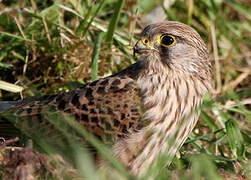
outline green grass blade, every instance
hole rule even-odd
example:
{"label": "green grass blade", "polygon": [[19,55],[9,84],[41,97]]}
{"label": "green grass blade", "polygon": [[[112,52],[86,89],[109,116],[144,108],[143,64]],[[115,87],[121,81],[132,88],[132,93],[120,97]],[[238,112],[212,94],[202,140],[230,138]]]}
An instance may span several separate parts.
{"label": "green grass blade", "polygon": [[91,70],[91,77],[93,81],[96,80],[97,80],[98,74],[98,67],[99,53],[101,42],[104,34],[102,31],[98,36],[95,44],[92,57]]}
{"label": "green grass blade", "polygon": [[102,156],[108,160],[121,174],[128,178],[132,177],[131,176],[122,164],[111,154],[111,150],[104,145],[97,139],[91,134],[86,131],[82,126],[80,126],[78,122],[77,122],[68,115],[66,114],[64,115],[68,117],[66,119],[65,117],[65,122],[79,134],[83,137],[96,149],[100,152]]}
{"label": "green grass blade", "polygon": [[88,10],[86,15],[85,16],[83,20],[81,20],[79,25],[77,29],[76,28],[76,33],[77,35],[81,35],[82,37],[81,33],[85,26],[87,22],[87,21],[89,18],[92,12],[93,8],[93,6],[91,6]]}
{"label": "green grass blade", "polygon": [[23,37],[13,34],[6,32],[0,31],[0,34],[11,37],[25,41],[29,42],[33,42],[31,40],[23,38]]}
{"label": "green grass blade", "polygon": [[114,32],[116,27],[117,26],[120,15],[122,8],[124,5],[125,0],[118,0],[117,3],[116,3],[114,8],[115,10],[113,14],[112,18],[109,24],[108,30],[106,36],[106,42],[110,42],[109,43],[112,41]]}
{"label": "green grass blade", "polygon": [[[202,155],[196,156],[192,156],[191,160],[192,164],[192,172],[193,178],[191,178],[195,180],[204,179],[208,179],[219,180],[221,179],[216,172],[216,168],[212,161],[207,155],[203,154]],[[202,178],[203,177],[205,178]]]}
{"label": "green grass blade", "polygon": [[211,118],[211,117],[207,115],[203,110],[200,115],[201,119],[214,131],[219,128],[217,126],[215,123]]}
{"label": "green grass blade", "polygon": [[228,142],[232,151],[233,155],[234,159],[241,158],[244,156],[244,149],[243,138],[240,130],[237,123],[232,119],[229,119],[226,123],[226,133],[227,131]]}
{"label": "green grass blade", "polygon": [[12,64],[4,63],[0,62],[0,67],[4,68],[9,69],[13,68],[13,65]]}
{"label": "green grass blade", "polygon": [[104,4],[106,0],[102,0],[99,4],[98,8],[96,10],[92,16],[92,17],[88,23],[87,27],[83,30],[82,36],[86,36],[85,35],[88,30],[94,19],[100,11]]}

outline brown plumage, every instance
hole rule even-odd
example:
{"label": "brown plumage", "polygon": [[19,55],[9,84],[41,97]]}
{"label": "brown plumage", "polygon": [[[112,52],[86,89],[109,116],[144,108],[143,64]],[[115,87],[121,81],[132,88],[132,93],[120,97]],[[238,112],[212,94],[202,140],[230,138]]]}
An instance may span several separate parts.
{"label": "brown plumage", "polygon": [[130,169],[134,174],[139,175],[143,174],[152,163],[159,157],[160,153],[167,153],[170,157],[174,156],[180,146],[182,145],[193,129],[199,117],[199,113],[198,109],[202,102],[204,96],[211,87],[211,80],[210,65],[207,48],[198,33],[190,27],[184,24],[177,22],[168,21],[162,23],[152,24],[148,26],[143,30],[141,39],[136,44],[133,51],[140,54],[139,60],[128,68],[114,75],[92,82],[66,93],[59,95],[43,97],[35,101],[27,102],[20,101],[16,103],[7,104],[12,107],[8,111],[14,112],[20,121],[29,121],[28,125],[38,124],[41,126],[46,123],[47,119],[40,115],[48,109],[52,109],[69,113],[74,116],[76,120],[90,132],[97,136],[105,143],[111,143],[114,155]]}

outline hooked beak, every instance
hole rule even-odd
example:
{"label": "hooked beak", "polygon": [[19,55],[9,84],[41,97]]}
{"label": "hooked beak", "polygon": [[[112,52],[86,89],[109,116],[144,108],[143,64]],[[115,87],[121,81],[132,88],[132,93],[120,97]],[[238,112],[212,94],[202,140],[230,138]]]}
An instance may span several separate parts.
{"label": "hooked beak", "polygon": [[150,49],[151,51],[151,49],[143,44],[141,40],[138,40],[134,47],[133,48],[133,55],[134,57],[136,53],[140,54],[147,53]]}

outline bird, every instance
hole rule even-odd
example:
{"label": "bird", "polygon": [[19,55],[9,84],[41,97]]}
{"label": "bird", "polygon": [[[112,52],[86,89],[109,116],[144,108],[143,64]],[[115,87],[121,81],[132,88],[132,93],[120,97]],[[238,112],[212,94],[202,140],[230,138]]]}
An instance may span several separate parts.
{"label": "bird", "polygon": [[[39,98],[30,100],[22,100],[10,102],[0,102],[0,111],[3,112],[11,112],[17,119],[21,125],[26,124],[27,127],[33,129],[48,125],[48,119],[42,114],[49,109],[58,112],[63,112],[74,117],[75,120],[88,131],[105,143],[111,144],[112,154],[135,175],[140,176],[147,172],[148,168],[163,154],[173,157],[189,136],[198,121],[203,98],[212,88],[212,82],[211,63],[209,57],[209,53],[206,45],[196,30],[189,26],[180,22],[172,21],[165,21],[158,23],[150,24],[143,29],[139,39],[133,48],[133,54],[138,56],[137,61],[125,69],[110,76],[99,79],[81,86],[68,92],[60,94],[43,96]],[[7,120],[2,117],[0,112],[0,126],[5,127],[3,125]]]}

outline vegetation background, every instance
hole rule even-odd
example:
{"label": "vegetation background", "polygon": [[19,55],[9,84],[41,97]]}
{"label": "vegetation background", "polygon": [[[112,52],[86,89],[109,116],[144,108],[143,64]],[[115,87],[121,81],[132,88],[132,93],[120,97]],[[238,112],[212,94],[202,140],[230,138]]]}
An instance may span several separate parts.
{"label": "vegetation background", "polygon": [[[250,136],[251,132],[251,35],[251,2],[247,0],[142,0],[59,0],[55,1],[47,0],[22,0],[18,1],[6,0],[0,0],[0,90],[0,100],[12,100],[48,94],[61,93],[85,83],[114,73],[126,67],[137,60],[132,55],[132,48],[142,28],[149,23],[166,20],[174,20],[188,24],[197,30],[207,44],[214,67],[213,71],[215,82],[215,89],[211,96],[206,98],[202,110],[199,122],[188,140],[174,159],[170,167],[164,167],[165,157],[161,158],[142,179],[147,179],[157,172],[156,179],[247,179],[251,177],[251,140]],[[69,117],[64,117],[74,130],[89,140],[94,147],[107,159],[112,163],[117,174],[106,171],[97,170],[88,154],[81,144],[71,142],[72,146],[64,147],[65,153],[71,157],[71,161],[63,160],[57,156],[52,155],[53,147],[44,142],[39,147],[46,152],[53,163],[53,167],[44,174],[37,175],[36,179],[77,179],[85,177],[92,179],[135,179],[110,154],[109,149],[76,125]],[[0,158],[0,178],[6,173]],[[69,134],[65,133],[66,139],[70,137]]]}

